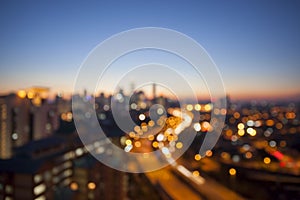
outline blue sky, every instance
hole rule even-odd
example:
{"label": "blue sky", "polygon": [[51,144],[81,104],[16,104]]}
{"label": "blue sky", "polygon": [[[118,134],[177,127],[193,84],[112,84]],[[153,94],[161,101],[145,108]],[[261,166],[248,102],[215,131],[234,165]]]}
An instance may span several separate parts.
{"label": "blue sky", "polygon": [[193,38],[205,48],[217,65],[222,75],[227,92],[234,98],[245,97],[254,98],[262,96],[288,96],[300,94],[299,88],[300,82],[299,76],[300,72],[300,1],[294,1],[138,1],[103,2],[87,1],[0,1],[0,93],[11,91],[36,85],[47,86],[53,91],[70,93],[80,65],[92,49],[101,42],[112,35],[129,29],[141,27],[163,27],[173,29],[183,33]]}

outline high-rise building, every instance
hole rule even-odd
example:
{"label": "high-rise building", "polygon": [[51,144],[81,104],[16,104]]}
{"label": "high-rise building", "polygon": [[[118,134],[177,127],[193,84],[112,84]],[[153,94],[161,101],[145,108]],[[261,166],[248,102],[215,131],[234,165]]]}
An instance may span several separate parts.
{"label": "high-rise building", "polygon": [[27,91],[23,90],[18,91],[17,94],[11,94],[4,96],[0,96],[0,159],[9,159],[12,155],[12,149],[23,145],[32,140],[37,140],[43,138],[48,137],[58,128],[59,124],[59,115],[57,112],[57,106],[46,101],[45,91],[48,91],[41,88],[32,88]]}
{"label": "high-rise building", "polygon": [[[15,149],[16,152],[12,159],[0,160],[0,199],[11,200],[15,199],[32,200],[61,199],[79,200],[96,199],[118,200],[126,199],[127,195],[128,186],[126,173],[117,171],[106,166],[91,156],[81,142],[76,133],[67,135],[53,136],[42,140],[32,141],[25,145]],[[89,144],[89,148],[92,149],[99,146],[94,143]]]}
{"label": "high-rise building", "polygon": [[153,94],[153,101],[152,99],[154,105],[156,102],[156,85],[154,82],[152,86]]}
{"label": "high-rise building", "polygon": [[0,119],[1,123],[0,124],[0,138],[1,136],[0,145],[0,159],[9,159],[12,155],[12,148],[24,145],[26,143],[29,141],[30,123],[30,103],[28,99],[22,99],[13,93],[9,95],[0,97],[0,114],[1,112]]}
{"label": "high-rise building", "polygon": [[69,183],[71,182],[71,177],[73,173],[73,167],[72,160],[75,154],[70,152],[70,147],[65,139],[56,137],[49,138],[37,141],[33,141],[23,146],[16,149],[16,153],[13,158],[5,160],[0,160],[0,199],[10,200],[15,199],[32,200],[32,199],[36,200],[55,199],[55,195],[58,195],[66,197],[66,195],[71,195],[69,187]]}
{"label": "high-rise building", "polygon": [[30,115],[31,125],[30,139],[35,140],[41,139],[47,137],[48,137],[58,128],[59,124],[58,120],[59,118],[57,111],[56,105],[52,104],[45,103],[38,107],[36,106],[32,106]]}

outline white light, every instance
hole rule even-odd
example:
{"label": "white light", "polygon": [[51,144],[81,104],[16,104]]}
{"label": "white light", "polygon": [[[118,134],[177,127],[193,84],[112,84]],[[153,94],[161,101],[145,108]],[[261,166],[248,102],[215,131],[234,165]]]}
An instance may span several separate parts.
{"label": "white light", "polygon": [[106,112],[107,111],[110,109],[109,105],[104,105],[103,108]]}
{"label": "white light", "polygon": [[5,190],[6,193],[12,193],[13,191],[13,187],[10,185],[6,185]]}
{"label": "white light", "polygon": [[181,112],[177,110],[175,110],[171,113],[176,117],[181,117]]}
{"label": "white light", "polygon": [[255,121],[255,125],[254,123],[255,127],[260,127],[262,124],[262,122],[260,121]]}
{"label": "white light", "polygon": [[34,177],[34,182],[37,183],[41,181],[42,180],[42,176],[40,174],[36,174]]}
{"label": "white light", "polygon": [[69,160],[73,158],[74,156],[74,152],[72,151],[65,153],[63,157],[64,157],[64,160]]}
{"label": "white light", "polygon": [[13,133],[12,135],[12,139],[15,140],[19,139],[18,138],[18,134],[17,133]]}
{"label": "white light", "polygon": [[250,150],[250,145],[246,144],[244,144],[243,147],[244,150],[246,151]]}
{"label": "white light", "polygon": [[94,143],[94,147],[98,147],[102,144],[98,141],[97,141]]}
{"label": "white light", "polygon": [[276,147],[277,143],[276,145],[276,141],[273,140],[269,142],[269,146],[272,147]]}
{"label": "white light", "polygon": [[130,107],[132,107],[130,108],[134,110],[137,109],[137,104],[133,103],[132,103]]}
{"label": "white light", "polygon": [[116,98],[121,104],[124,100],[123,95],[119,93],[116,95]]}
{"label": "white light", "polygon": [[64,177],[67,177],[72,175],[72,170],[70,169],[68,169],[63,172]]}
{"label": "white light", "polygon": [[184,130],[184,127],[182,123],[180,124],[175,128],[174,133],[178,135],[179,134]]}
{"label": "white light", "polygon": [[200,185],[204,183],[205,181],[205,179],[203,177],[199,176],[198,177],[194,177],[190,171],[183,166],[182,165],[178,165],[177,168],[178,171],[182,174],[188,178],[192,181]]}
{"label": "white light", "polygon": [[75,154],[78,156],[80,156],[84,153],[83,152],[82,148],[78,148],[75,150]]}
{"label": "white light", "polygon": [[192,111],[193,109],[193,105],[192,104],[188,104],[186,107],[186,108],[188,111]]}
{"label": "white light", "polygon": [[256,130],[252,128],[247,128],[247,133],[251,136],[255,136],[256,134]]}
{"label": "white light", "polygon": [[168,128],[165,132],[165,133],[170,134],[174,133],[173,132],[173,129],[172,128]]}
{"label": "white light", "polygon": [[164,112],[165,111],[161,108],[159,108],[158,107],[157,112],[158,115],[162,115]]}
{"label": "white light", "polygon": [[201,105],[200,104],[196,104],[194,107],[196,111],[200,111],[201,109]]}
{"label": "white light", "polygon": [[45,127],[47,131],[50,131],[52,127],[53,126],[49,123],[47,123]]}
{"label": "white light", "polygon": [[239,138],[235,135],[234,134],[231,138],[232,143],[233,142],[236,142],[238,139]]}
{"label": "white light", "polygon": [[248,120],[247,123],[248,126],[254,126],[254,121],[252,120]]}
{"label": "white light", "polygon": [[130,150],[134,147],[131,145],[127,145],[124,149],[125,152],[130,152]]}
{"label": "white light", "polygon": [[198,132],[199,131],[201,130],[201,126],[200,123],[195,123],[194,126],[194,130]]}
{"label": "white light", "polygon": [[144,114],[140,114],[139,117],[140,120],[142,121],[146,119],[146,116]]}
{"label": "white light", "polygon": [[159,134],[157,137],[157,141],[161,142],[162,140],[163,142],[164,136],[163,134]]}
{"label": "white light", "polygon": [[162,150],[163,154],[167,155],[171,153],[170,152],[168,148],[167,147],[163,147]]}
{"label": "white light", "polygon": [[190,177],[191,176],[191,172],[184,167],[185,166],[179,165],[177,166],[177,170],[187,177]]}
{"label": "white light", "polygon": [[104,113],[100,113],[98,116],[100,120],[105,120],[106,119],[106,115]]}
{"label": "white light", "polygon": [[233,155],[232,159],[234,163],[235,162],[239,162],[240,160],[240,159],[239,155]]}
{"label": "white light", "polygon": [[96,152],[97,154],[101,154],[105,152],[105,151],[104,147],[98,147],[97,149],[96,147]]}
{"label": "white light", "polygon": [[38,195],[44,192],[46,188],[45,184],[41,184],[37,186],[34,188],[34,194],[37,195]]}

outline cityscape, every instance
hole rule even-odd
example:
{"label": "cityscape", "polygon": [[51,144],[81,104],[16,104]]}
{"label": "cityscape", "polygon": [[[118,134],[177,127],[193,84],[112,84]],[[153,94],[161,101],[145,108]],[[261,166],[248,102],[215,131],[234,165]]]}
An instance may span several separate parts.
{"label": "cityscape", "polygon": [[[141,174],[121,172],[104,165],[91,155],[93,151],[99,154],[107,153],[109,148],[104,139],[93,141],[87,146],[82,143],[76,132],[70,100],[57,95],[54,100],[47,100],[48,88],[34,87],[26,90],[20,90],[15,93],[1,97],[1,161],[1,194],[3,199],[135,199],[143,198],[150,199],[181,199],[188,195],[192,199],[271,199],[280,197],[282,199],[296,199],[300,196],[299,179],[300,174],[299,135],[300,128],[299,119],[299,102],[249,102],[239,103],[233,102],[227,97],[228,108],[223,110],[214,108],[214,102],[206,101],[193,105],[188,103],[181,110],[177,101],[161,96],[154,95],[152,99],[147,98],[143,91],[135,92],[133,96],[129,97],[120,90],[115,96],[106,96],[103,92],[94,97],[85,92],[81,95],[74,96],[94,102],[99,123],[106,133],[107,137],[126,152],[137,152],[148,153],[159,149],[165,155],[164,159],[172,158],[172,152],[182,148],[184,144],[182,137],[178,132],[180,125],[186,120],[178,113],[182,111],[186,113],[187,118],[191,118],[190,125],[196,132],[194,141],[184,154],[175,162],[166,167],[156,171]],[[199,154],[199,148],[206,134],[211,134],[211,113],[226,115],[226,121],[220,138],[214,148],[206,151],[204,156]],[[117,126],[110,107],[115,103],[130,104],[130,114],[136,125],[132,131],[125,133]],[[149,108],[154,104],[163,106],[166,110],[159,107],[155,109],[157,116],[150,118]],[[195,114],[200,112],[200,120],[192,119]],[[161,127],[158,132],[154,131],[156,126]],[[149,131],[154,129],[145,137],[141,137]],[[174,190],[175,184],[178,188]]]}
{"label": "cityscape", "polygon": [[[0,2],[0,123],[0,200],[90,200],[94,199],[115,200],[183,200],[241,200],[246,199],[261,200],[300,200],[300,54],[300,11],[300,3],[296,1],[253,1],[249,2],[195,1],[180,2],[176,1],[159,1],[145,2],[135,1],[106,2],[30,1]],[[196,60],[204,60],[203,73],[198,71],[187,58],[162,48],[152,49],[148,46],[114,57],[114,53],[142,38],[137,35],[112,46],[106,45],[112,38],[134,30],[154,30],[153,26],[163,30],[173,30],[198,43],[203,52],[192,51],[188,45],[179,40],[169,46],[185,50]],[[146,36],[160,44],[165,36],[150,35]],[[99,60],[109,63],[109,66],[97,66]],[[98,80],[96,87],[89,85],[96,76]],[[103,47],[107,47],[100,55],[93,54]],[[83,68],[90,65],[95,66],[94,71]],[[215,95],[218,91],[226,95]],[[80,73],[88,74],[81,78]]]}

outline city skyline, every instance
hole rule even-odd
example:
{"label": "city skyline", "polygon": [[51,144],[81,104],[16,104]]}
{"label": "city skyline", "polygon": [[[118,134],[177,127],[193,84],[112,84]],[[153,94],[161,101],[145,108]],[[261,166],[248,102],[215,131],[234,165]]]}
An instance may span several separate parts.
{"label": "city skyline", "polygon": [[2,0],[0,6],[0,199],[10,200],[19,199],[49,200],[56,199],[84,200],[89,199],[119,199],[168,200],[173,199],[206,200],[280,199],[299,200],[300,196],[300,73],[300,0],[249,1],[191,0],[185,1],[140,1],[136,0],[124,1],[12,1]]}
{"label": "city skyline", "polygon": [[[169,2],[121,2],[117,4],[105,2],[97,3],[90,3],[76,2],[71,4],[66,2],[35,2],[31,4],[24,2],[13,3],[2,1],[0,8],[0,24],[3,29],[0,39],[0,68],[1,72],[0,81],[0,93],[4,94],[37,85],[51,88],[51,93],[62,92],[69,96],[73,89],[73,85],[80,66],[91,50],[101,42],[113,35],[129,29],[143,27],[162,27],[176,30],[185,34],[194,39],[203,46],[219,68],[226,91],[233,99],[244,99],[299,98],[300,92],[297,87],[300,83],[299,77],[300,25],[298,21],[300,4],[295,1],[283,2],[279,1],[271,2],[252,2],[248,4],[236,1],[224,3],[195,2],[191,1],[184,4]],[[98,92],[112,93],[109,89],[101,87]],[[114,72],[123,67],[118,65]],[[192,76],[188,75],[189,80],[194,81]],[[112,75],[108,75],[108,80],[112,79]]]}

